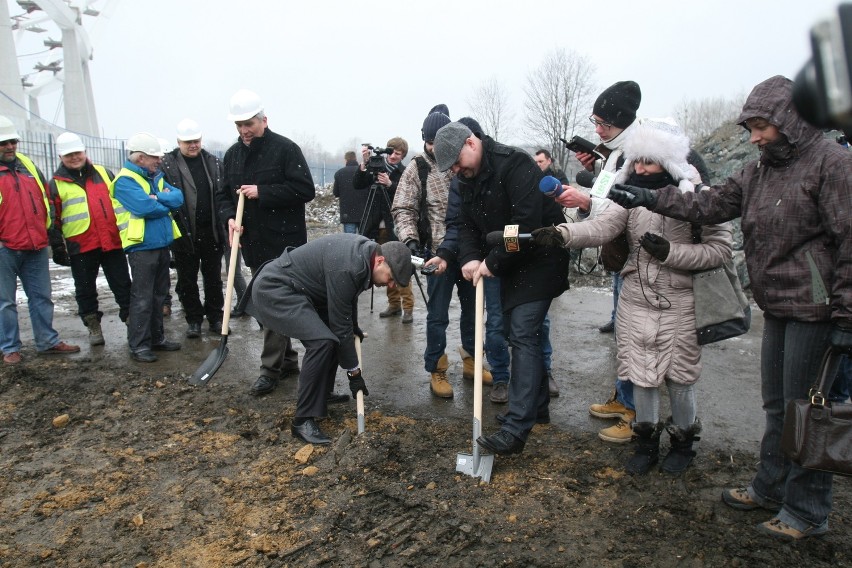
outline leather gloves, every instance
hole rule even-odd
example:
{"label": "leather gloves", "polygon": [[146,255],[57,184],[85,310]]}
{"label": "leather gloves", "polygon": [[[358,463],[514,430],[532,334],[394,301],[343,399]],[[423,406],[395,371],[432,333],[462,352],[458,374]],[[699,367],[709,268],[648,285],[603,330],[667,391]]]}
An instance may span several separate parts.
{"label": "leather gloves", "polygon": [[640,244],[647,252],[660,261],[665,261],[669,254],[671,246],[669,241],[661,236],[648,232],[646,232],[639,240]]}
{"label": "leather gloves", "polygon": [[565,242],[561,233],[557,227],[553,226],[546,227],[543,227],[533,230],[531,234],[532,236],[531,242],[532,242],[539,246],[552,247],[565,247]]}
{"label": "leather gloves", "polygon": [[61,266],[70,266],[71,262],[70,257],[67,251],[64,247],[52,247],[52,258],[54,263]]}
{"label": "leather gloves", "polygon": [[405,243],[408,248],[413,256],[422,257],[422,251],[419,243],[417,240],[411,239]]}
{"label": "leather gloves", "polygon": [[830,345],[837,351],[841,353],[852,354],[852,328],[843,326],[835,323],[829,338]]}
{"label": "leather gloves", "polygon": [[656,194],[654,191],[634,186],[622,184],[617,184],[609,191],[608,198],[625,208],[645,207],[652,210],[656,203]]}
{"label": "leather gloves", "polygon": [[362,390],[364,397],[369,395],[364,379],[359,369],[354,373],[346,373],[349,381],[349,386],[353,399],[357,399],[357,392]]}

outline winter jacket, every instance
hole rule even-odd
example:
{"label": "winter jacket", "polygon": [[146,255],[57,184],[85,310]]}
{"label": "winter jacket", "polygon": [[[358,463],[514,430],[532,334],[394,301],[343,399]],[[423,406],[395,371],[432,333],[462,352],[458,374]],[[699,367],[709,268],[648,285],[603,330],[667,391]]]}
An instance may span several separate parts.
{"label": "winter jacket", "polygon": [[354,330],[358,295],[371,286],[372,259],[378,245],[364,236],[340,233],[319,238],[295,249],[288,249],[278,258],[264,265],[251,282],[245,310],[265,326],[281,334],[302,340],[330,340],[339,344],[339,365],[346,370],[359,365],[354,343]]}
{"label": "winter jacket", "polygon": [[[431,235],[431,244],[430,253],[434,255],[444,238],[449,186],[452,172],[440,172],[433,156],[423,151],[412,160],[402,176],[393,203],[392,211],[394,216],[395,230],[400,241],[405,242],[412,240],[418,241],[421,245],[418,229],[418,222],[423,214],[427,216]],[[420,158],[424,159],[430,168],[426,178],[426,211],[421,211],[422,184],[416,160]]]}
{"label": "winter jacket", "polygon": [[238,199],[237,189],[244,185],[258,185],[258,199],[246,199],[242,224],[244,230],[240,240],[244,261],[250,268],[255,269],[265,262],[278,257],[287,246],[299,246],[307,242],[307,232],[305,220],[305,204],[313,200],[315,196],[315,189],[310,170],[299,146],[287,138],[273,132],[267,128],[263,136],[254,138],[248,146],[238,140],[226,153],[223,160],[224,172],[224,181],[217,194],[217,204],[221,220],[225,223],[230,219],[235,219]]}
{"label": "winter jacket", "polygon": [[[113,193],[115,200],[125,207],[133,217],[144,218],[144,239],[138,244],[125,246],[125,252],[152,250],[168,247],[175,239],[174,223],[170,212],[179,208],[183,203],[183,194],[179,189],[166,183],[163,184],[163,191],[158,190],[163,176],[162,172],[152,175],[146,170],[127,160],[113,182]],[[131,176],[127,174],[126,170],[140,176],[145,180],[147,187],[143,187]],[[155,195],[157,199],[152,199],[149,195]]]}
{"label": "winter jacket", "polygon": [[748,97],[738,121],[742,123],[751,118],[762,117],[777,127],[788,143],[782,150],[789,155],[778,158],[768,145],[762,149],[760,159],[751,162],[724,182],[698,194],[682,193],[672,186],[658,190],[655,211],[665,215],[704,224],[721,222],[741,216],[746,261],[755,301],[767,314],[779,318],[810,322],[834,320],[846,326],[852,326],[852,177],[852,154],[837,144],[825,139],[819,131],[804,122],[792,106],[792,81],[777,75],[758,85]]}
{"label": "winter jacket", "polygon": [[[183,235],[172,244],[172,250],[181,252],[194,253],[198,237],[196,212],[197,196],[197,189],[192,175],[184,158],[179,149],[175,149],[163,157],[162,166],[166,181],[170,184],[181,189],[184,195],[184,204],[173,215]],[[200,155],[209,184],[210,221],[213,231],[213,243],[206,243],[220,250],[227,241],[223,223],[220,222],[216,206],[215,195],[222,185],[222,167],[219,159],[202,148]]]}
{"label": "winter jacket", "polygon": [[484,134],[482,140],[483,152],[480,170],[473,179],[460,178],[459,183],[462,205],[459,220],[459,262],[462,266],[473,260],[484,260],[488,269],[496,276],[501,278],[501,297],[504,313],[521,304],[556,297],[566,290],[569,259],[568,251],[562,248],[540,247],[530,243],[522,245],[520,252],[506,252],[503,246],[488,247],[485,236],[494,231],[503,231],[505,225],[519,225],[520,233],[528,233],[539,227],[561,223],[564,219],[561,209],[553,200],[544,196],[537,188],[543,173],[532,158],[523,151],[500,144]]}
{"label": "winter jacket", "polygon": [[18,154],[14,162],[0,162],[0,244],[12,250],[25,251],[41,250],[50,244],[47,229],[52,223],[54,213],[47,197],[47,184],[43,175],[37,167],[28,168],[22,160],[30,161],[25,156]]}
{"label": "winter jacket", "polygon": [[359,166],[358,161],[348,161],[345,167],[338,170],[334,176],[333,191],[333,195],[339,199],[340,224],[353,223],[360,224],[368,200],[369,192],[360,191],[356,191],[353,185],[353,178],[359,170]]}
{"label": "winter jacket", "polygon": [[[379,184],[377,192],[372,195],[373,201],[362,228],[362,233],[371,238],[376,238],[380,223],[384,220],[385,228],[394,229],[394,220],[392,214],[392,207],[400,180],[406,168],[401,163],[391,166],[384,162],[389,170],[388,176],[391,182],[390,188]],[[365,208],[370,197],[370,191],[373,181],[372,174],[359,168],[355,171],[352,181],[353,188],[363,195]]]}
{"label": "winter jacket", "polygon": [[[61,164],[54,173],[49,185],[51,199],[54,207],[56,218],[54,229],[63,233],[69,254],[79,254],[99,249],[105,252],[122,249],[110,188],[111,181],[114,176],[111,171],[104,169],[107,179],[88,161],[80,171],[73,171]],[[87,211],[88,218],[84,220],[88,225],[83,232],[73,235],[69,234],[67,223],[71,209],[67,206],[69,201],[82,199]]]}

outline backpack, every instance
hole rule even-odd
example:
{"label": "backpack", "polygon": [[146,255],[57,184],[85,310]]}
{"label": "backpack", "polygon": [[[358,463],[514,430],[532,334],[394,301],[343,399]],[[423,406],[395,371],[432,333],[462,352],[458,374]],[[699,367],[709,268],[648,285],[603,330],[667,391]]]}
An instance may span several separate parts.
{"label": "backpack", "polygon": [[420,156],[415,156],[414,160],[416,164],[419,178],[421,183],[421,188],[418,212],[418,220],[417,224],[418,240],[422,248],[427,251],[431,250],[432,240],[431,226],[428,219],[427,192],[427,178],[432,168],[424,157]]}

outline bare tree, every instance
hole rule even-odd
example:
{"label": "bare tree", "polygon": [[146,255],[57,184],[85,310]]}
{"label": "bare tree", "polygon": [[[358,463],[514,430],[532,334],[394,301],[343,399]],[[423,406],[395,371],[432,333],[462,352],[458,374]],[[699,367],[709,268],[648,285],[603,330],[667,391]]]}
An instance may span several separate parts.
{"label": "bare tree", "polygon": [[568,152],[558,138],[568,139],[574,135],[589,130],[583,127],[592,108],[596,86],[594,80],[595,66],[588,58],[575,52],[559,48],[548,54],[542,64],[528,75],[525,89],[526,127],[527,135],[533,140],[540,143],[550,150],[555,162],[564,169],[568,160]]}
{"label": "bare tree", "polygon": [[492,77],[477,88],[467,102],[473,116],[493,139],[501,140],[508,135],[510,123],[513,117],[509,109],[508,94],[496,77]]}
{"label": "bare tree", "polygon": [[742,94],[731,98],[717,97],[693,100],[684,99],[677,106],[674,112],[675,118],[688,136],[694,141],[698,140],[710,134],[723,124],[732,121],[738,116],[746,96]]}

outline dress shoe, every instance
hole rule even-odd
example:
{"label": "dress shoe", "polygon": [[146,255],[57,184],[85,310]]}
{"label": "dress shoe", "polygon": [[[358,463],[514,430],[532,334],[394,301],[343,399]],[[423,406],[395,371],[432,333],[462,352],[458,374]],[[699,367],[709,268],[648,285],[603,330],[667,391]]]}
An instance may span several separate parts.
{"label": "dress shoe", "polygon": [[231,312],[230,316],[232,319],[241,318],[247,316],[246,312],[242,310],[234,309]]}
{"label": "dress shoe", "polygon": [[504,404],[508,402],[508,384],[504,382],[493,384],[491,392],[489,396],[489,400],[493,403],[498,404]]}
{"label": "dress shoe", "polygon": [[261,396],[272,392],[277,386],[277,380],[266,376],[261,375],[251,387],[249,393],[254,396]]}
{"label": "dress shoe", "polygon": [[159,358],[150,350],[147,349],[136,352],[131,352],[131,358],[136,361],[146,363],[156,362]]}
{"label": "dress shoe", "polygon": [[489,436],[480,436],[476,441],[479,446],[495,454],[504,455],[520,454],[523,450],[525,443],[507,431],[501,429],[497,432]]}
{"label": "dress shoe", "polygon": [[551,372],[548,371],[546,374],[547,375],[548,383],[549,394],[551,398],[559,397],[560,393],[559,388]]}
{"label": "dress shoe", "polygon": [[16,365],[22,363],[22,355],[18,352],[14,352],[3,355],[3,360],[4,364],[9,365]]}
{"label": "dress shoe", "polygon": [[295,437],[312,444],[319,445],[327,444],[331,443],[331,439],[320,429],[313,418],[307,418],[305,422],[299,425],[293,424],[291,427],[291,434]]}
{"label": "dress shoe", "polygon": [[181,349],[181,344],[177,342],[168,341],[167,339],[162,342],[157,344],[152,345],[151,349],[154,351],[176,351]]}
{"label": "dress shoe", "polygon": [[185,335],[188,338],[201,338],[201,322],[195,322],[193,323],[189,323],[186,330]]}
{"label": "dress shoe", "polygon": [[[536,418],[536,424],[550,424],[550,417],[549,412],[545,413],[539,413]],[[494,415],[497,422],[501,424],[505,424],[507,420],[506,413]]]}
{"label": "dress shoe", "polygon": [[347,394],[331,392],[327,398],[327,404],[339,404],[348,402],[350,399],[350,395]]}
{"label": "dress shoe", "polygon": [[608,334],[609,333],[613,333],[615,329],[615,325],[614,321],[611,320],[602,326],[598,328],[600,333]]}
{"label": "dress shoe", "polygon": [[389,306],[387,309],[379,313],[380,318],[385,318],[397,316],[403,313],[400,307],[394,308]]}
{"label": "dress shoe", "polygon": [[61,341],[49,349],[42,351],[38,352],[41,354],[65,354],[76,353],[80,351],[80,347],[75,345],[71,345]]}

